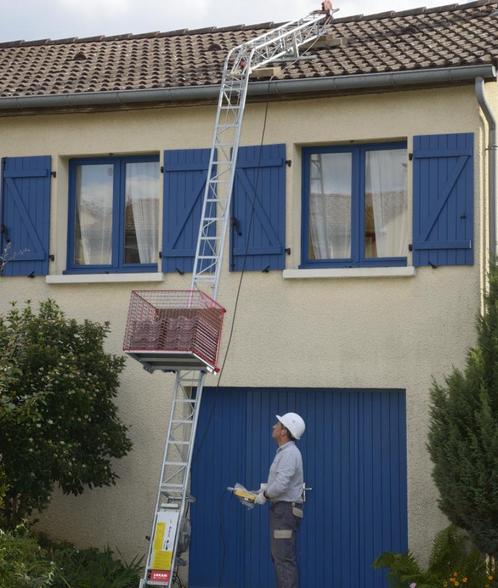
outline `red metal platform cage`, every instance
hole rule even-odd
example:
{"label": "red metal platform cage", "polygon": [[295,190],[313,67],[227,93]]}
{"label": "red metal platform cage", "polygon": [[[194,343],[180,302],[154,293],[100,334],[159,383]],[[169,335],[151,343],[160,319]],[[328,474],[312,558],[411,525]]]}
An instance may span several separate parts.
{"label": "red metal platform cage", "polygon": [[124,340],[123,350],[139,361],[148,369],[155,370],[205,369],[211,372],[219,371],[217,360],[220,344],[225,309],[205,293],[197,290],[138,290],[132,291]]}

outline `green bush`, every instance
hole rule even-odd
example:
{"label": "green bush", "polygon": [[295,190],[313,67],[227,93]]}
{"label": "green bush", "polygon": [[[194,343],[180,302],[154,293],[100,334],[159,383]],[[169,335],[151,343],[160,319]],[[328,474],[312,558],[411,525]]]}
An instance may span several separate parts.
{"label": "green bush", "polygon": [[23,528],[18,528],[14,531],[6,532],[0,530],[0,587],[5,588],[39,588],[52,587],[56,572],[56,566],[48,557],[28,531]]}
{"label": "green bush", "polygon": [[498,269],[492,265],[489,275],[489,290],[485,297],[485,311],[477,322],[477,345],[469,351],[464,371],[454,369],[442,384],[434,383],[432,390],[431,417],[428,448],[434,465],[433,477],[440,493],[439,505],[450,521],[467,532],[475,546],[482,552],[498,559],[498,396],[497,392],[498,372]]}
{"label": "green bush", "polygon": [[102,551],[92,548],[79,550],[70,544],[64,543],[49,543],[45,542],[46,548],[57,567],[52,588],[137,588],[140,579],[141,565],[141,559],[134,558],[131,562],[127,563],[114,557],[113,552],[108,548]]}
{"label": "green bush", "polygon": [[7,478],[8,485],[0,515],[7,526],[13,528],[32,513],[33,509],[41,510],[46,507],[56,483],[65,493],[80,494],[84,489],[114,484],[117,476],[112,469],[112,459],[125,456],[132,444],[126,436],[127,429],[120,421],[114,401],[118,390],[120,373],[124,365],[124,359],[104,352],[104,341],[109,331],[109,323],[101,324],[86,320],[81,323],[67,318],[54,301],[48,300],[40,304],[39,312],[35,312],[29,303],[21,310],[14,306],[6,316],[0,316],[0,363],[0,456]]}
{"label": "green bush", "polygon": [[412,554],[386,553],[382,554],[374,563],[374,568],[388,568],[391,588],[438,588],[458,586],[466,588],[488,588],[492,585],[493,577],[487,575],[484,556],[473,546],[464,532],[454,526],[450,526],[439,533],[434,540],[432,552],[427,569],[423,569]]}
{"label": "green bush", "polygon": [[69,543],[52,542],[45,535],[35,538],[27,527],[19,526],[13,531],[0,531],[0,588],[137,588],[141,575],[141,561],[136,558],[129,563],[117,559],[109,548],[102,551],[94,548],[79,550]]}

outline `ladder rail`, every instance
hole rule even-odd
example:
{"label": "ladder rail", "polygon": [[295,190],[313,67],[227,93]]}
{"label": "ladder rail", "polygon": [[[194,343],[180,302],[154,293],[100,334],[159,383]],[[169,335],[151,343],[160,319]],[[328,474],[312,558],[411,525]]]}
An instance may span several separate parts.
{"label": "ladder rail", "polygon": [[226,201],[224,205],[223,218],[221,225],[219,249],[219,258],[216,262],[215,267],[215,272],[212,289],[213,298],[216,300],[220,281],[222,261],[224,248],[227,235],[228,222],[230,217],[230,208],[231,198],[236,172],[236,166],[238,155],[238,149],[240,142],[240,138],[242,126],[242,118],[245,107],[247,94],[247,89],[249,78],[249,73],[245,77],[242,98],[240,105],[240,124],[236,127],[234,140],[232,150],[230,154],[231,167],[230,168],[229,180],[226,187],[227,192],[226,197]]}
{"label": "ladder rail", "polygon": [[[250,74],[257,68],[288,55],[297,55],[299,47],[316,39],[323,35],[327,14],[322,12],[313,12],[305,17],[282,25],[234,48],[229,51],[224,63],[205,187],[192,278],[191,289],[200,289],[200,284],[204,283],[211,288],[211,297],[217,298],[225,247],[233,188],[235,179],[237,159]],[[214,226],[215,235],[210,234]],[[230,137],[223,138],[229,132]],[[216,205],[216,213],[212,212]]]}
{"label": "ladder rail", "polygon": [[164,474],[165,464],[166,461],[173,424],[173,416],[177,394],[179,389],[178,384],[178,375],[177,373],[175,380],[174,396],[172,406],[172,411],[169,419],[167,437],[164,445],[163,456],[160,474],[154,514],[150,536],[143,582],[146,583],[149,569],[151,569],[151,562],[153,550],[153,542],[162,495],[162,482]]}
{"label": "ladder rail", "polygon": [[[250,75],[255,69],[285,56],[298,56],[299,47],[323,35],[328,14],[319,11],[311,13],[305,17],[282,25],[230,50],[224,62],[206,181],[204,191],[191,286],[191,290],[200,289],[201,284],[211,287],[211,296],[216,300],[219,286],[231,204],[241,132]],[[176,374],[174,396],[164,451],[154,517],[144,576],[140,583],[141,588],[151,585],[172,587],[182,525],[186,512],[194,445],[206,372],[202,370],[179,370]],[[170,580],[147,581],[154,553],[154,538],[159,515],[167,505],[178,510],[178,521],[173,543]],[[186,420],[175,418],[179,403],[192,408]],[[173,448],[176,457],[171,458],[169,452]],[[183,426],[191,426],[188,435]],[[187,447],[187,455],[183,455],[183,447]]]}
{"label": "ladder rail", "polygon": [[[168,431],[164,448],[154,515],[152,525],[144,575],[140,583],[140,587],[149,585],[148,580],[148,572],[152,569],[153,543],[158,517],[165,492],[164,486],[171,479],[184,472],[183,483],[178,485],[181,490],[171,504],[178,503],[178,527],[175,536],[172,562],[175,563],[182,521],[185,511],[185,505],[192,459],[195,435],[197,427],[200,403],[206,373],[200,370],[196,378],[187,375],[195,372],[186,371],[176,373],[174,396],[168,427]],[[168,461],[168,450],[178,442],[174,438],[174,420],[176,405],[179,400],[179,395],[184,389],[184,381],[191,384],[197,381],[195,402],[193,408],[188,446],[188,457],[186,465],[172,474],[167,473]],[[170,582],[163,584],[169,588],[173,582],[174,564],[172,570]],[[179,403],[185,403],[181,399]]]}
{"label": "ladder rail", "polygon": [[184,481],[180,507],[179,511],[178,526],[174,541],[174,545],[172,559],[170,586],[172,586],[174,577],[175,565],[180,535],[186,507],[187,492],[189,488],[190,474],[195,436],[198,422],[199,413],[205,377],[205,372],[201,372],[199,375],[198,384],[196,391],[196,402],[191,433],[191,443],[188,454],[188,464],[186,467],[186,473]]}

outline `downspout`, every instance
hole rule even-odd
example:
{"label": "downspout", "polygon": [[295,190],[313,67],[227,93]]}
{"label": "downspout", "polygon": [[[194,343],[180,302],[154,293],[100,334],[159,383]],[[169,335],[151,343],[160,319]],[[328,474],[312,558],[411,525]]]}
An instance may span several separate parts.
{"label": "downspout", "polygon": [[484,90],[485,83],[483,77],[478,77],[475,81],[475,91],[477,100],[488,124],[488,138],[486,150],[488,151],[488,186],[489,190],[488,199],[489,221],[489,253],[490,261],[495,261],[497,252],[496,249],[496,203],[497,199],[496,188],[496,177],[497,167],[496,162],[497,150],[496,121],[485,95]]}

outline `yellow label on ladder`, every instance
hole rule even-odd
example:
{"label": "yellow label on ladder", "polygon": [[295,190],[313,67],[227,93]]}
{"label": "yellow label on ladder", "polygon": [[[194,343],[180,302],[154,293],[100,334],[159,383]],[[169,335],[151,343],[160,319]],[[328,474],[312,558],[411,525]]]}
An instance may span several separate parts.
{"label": "yellow label on ladder", "polygon": [[151,567],[153,570],[166,571],[171,571],[175,536],[177,530],[179,511],[165,511],[158,514],[153,543],[152,563]]}

